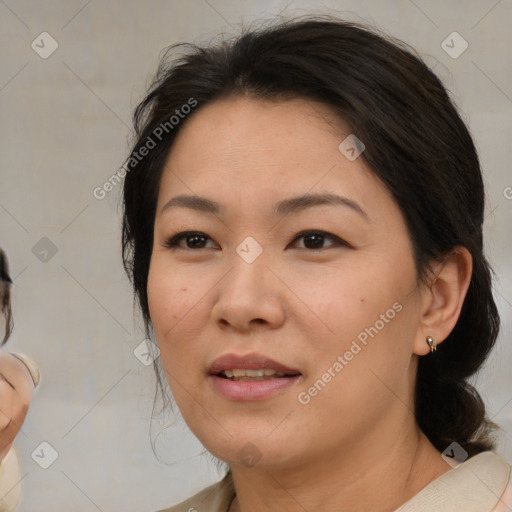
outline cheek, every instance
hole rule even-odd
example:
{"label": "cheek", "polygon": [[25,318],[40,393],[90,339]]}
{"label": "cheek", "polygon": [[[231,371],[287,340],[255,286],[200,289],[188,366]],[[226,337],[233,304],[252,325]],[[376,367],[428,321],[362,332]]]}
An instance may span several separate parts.
{"label": "cheek", "polygon": [[313,276],[318,279],[308,280],[309,286],[302,280],[303,286],[296,294],[307,298],[307,303],[317,316],[309,315],[305,322],[309,331],[317,331],[318,343],[309,344],[307,360],[315,361],[307,383],[320,379],[338,360],[338,355],[343,358],[343,370],[334,373],[338,376],[329,387],[335,394],[329,397],[339,403],[341,395],[357,409],[359,403],[379,401],[383,394],[389,394],[389,390],[378,380],[379,375],[393,390],[401,386],[409,364],[417,317],[416,295],[410,291],[415,289],[415,271],[412,263],[406,260],[399,268],[384,258],[351,265],[328,274]]}
{"label": "cheek", "polygon": [[154,266],[152,266],[148,277],[147,291],[149,310],[152,323],[156,333],[162,333],[171,328],[173,324],[177,322],[179,318],[180,301],[178,300],[179,292],[179,283],[172,281],[166,276],[162,276]]}
{"label": "cheek", "polygon": [[200,291],[186,274],[170,267],[166,262],[164,257],[158,253],[152,257],[148,278],[147,291],[150,316],[156,334],[166,338],[170,337],[171,332],[185,324],[184,320],[198,302],[200,297]]}
{"label": "cheek", "polygon": [[304,275],[296,275],[292,280],[296,294],[308,307],[307,315],[312,327],[316,325],[319,330],[318,334],[337,349],[342,349],[346,343],[378,322],[378,327],[381,327],[380,315],[391,309],[388,317],[394,317],[393,303],[402,301],[404,285],[398,282],[382,262],[370,262],[362,257],[360,263],[355,256],[351,262],[329,272],[321,268],[316,274],[314,268],[308,272],[308,278],[304,280]]}
{"label": "cheek", "polygon": [[188,370],[194,365],[194,360],[200,350],[199,344],[201,329],[208,317],[207,312],[201,300],[206,292],[199,279],[174,268],[170,269],[165,259],[158,255],[152,258],[148,279],[147,290],[150,316],[160,353],[160,359],[173,394],[180,392],[176,389],[174,378],[179,382],[190,382],[194,374]]}

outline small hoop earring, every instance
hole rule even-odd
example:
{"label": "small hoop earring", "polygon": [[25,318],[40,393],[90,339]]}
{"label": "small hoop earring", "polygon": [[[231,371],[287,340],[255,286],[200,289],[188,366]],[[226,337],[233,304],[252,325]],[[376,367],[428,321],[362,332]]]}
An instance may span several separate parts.
{"label": "small hoop earring", "polygon": [[431,336],[427,336],[426,339],[426,341],[430,347],[431,351],[431,353],[436,351],[437,350],[437,346],[434,342],[433,338]]}

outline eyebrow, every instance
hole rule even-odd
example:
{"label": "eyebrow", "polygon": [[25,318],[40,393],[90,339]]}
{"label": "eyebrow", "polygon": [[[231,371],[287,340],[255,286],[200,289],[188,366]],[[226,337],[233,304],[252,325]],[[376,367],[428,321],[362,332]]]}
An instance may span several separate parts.
{"label": "eyebrow", "polygon": [[[315,206],[330,205],[339,205],[347,207],[351,209],[369,221],[369,216],[361,206],[352,199],[335,194],[329,193],[309,193],[303,195],[290,198],[280,201],[274,206],[273,211],[276,216],[283,217],[291,213],[296,213]],[[222,213],[224,209],[218,202],[200,196],[184,195],[179,195],[168,201],[162,208],[160,213],[174,207],[182,207],[191,209],[216,215]]]}

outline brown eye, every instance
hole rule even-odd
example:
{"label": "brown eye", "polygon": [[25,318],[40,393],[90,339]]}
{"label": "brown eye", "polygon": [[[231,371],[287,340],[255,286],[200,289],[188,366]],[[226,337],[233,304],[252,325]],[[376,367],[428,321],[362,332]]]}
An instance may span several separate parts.
{"label": "brown eye", "polygon": [[[309,249],[313,250],[326,249],[335,246],[348,246],[348,244],[339,238],[335,236],[325,232],[321,231],[308,231],[300,233],[295,239],[293,243],[303,238],[303,243],[304,247],[298,247],[301,249]],[[323,246],[326,241],[330,241],[331,242],[327,247]]]}
{"label": "brown eye", "polygon": [[[297,245],[298,240],[303,239],[303,246],[298,249],[318,250],[342,246],[350,247],[350,245],[338,237],[322,231],[306,231],[297,235],[291,245]],[[207,243],[212,239],[207,235],[200,232],[183,232],[175,235],[165,242],[166,247],[172,249],[190,249],[195,250],[208,248]],[[326,241],[330,244],[325,246]]]}
{"label": "brown eye", "polygon": [[[165,242],[165,246],[169,248],[192,249],[201,249],[206,248],[205,246],[208,240],[212,240],[206,234],[198,232],[185,232],[177,234]],[[185,246],[180,242],[185,241]]]}

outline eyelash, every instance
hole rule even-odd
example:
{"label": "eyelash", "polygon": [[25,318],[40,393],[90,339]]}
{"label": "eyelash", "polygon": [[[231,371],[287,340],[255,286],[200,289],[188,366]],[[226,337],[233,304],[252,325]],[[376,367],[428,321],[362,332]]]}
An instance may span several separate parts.
{"label": "eyelash", "polygon": [[[197,236],[212,240],[209,236],[201,232],[187,231],[185,232],[181,232],[171,237],[164,243],[165,247],[175,250],[175,249],[196,250],[204,249],[203,247],[196,249],[188,247],[179,247],[178,243],[182,240],[192,236]],[[297,234],[291,243],[295,242],[299,239],[311,235],[320,235],[325,238],[335,242],[337,246],[352,247],[348,243],[336,236],[320,230],[307,230]],[[327,249],[333,247],[332,244],[331,246],[318,249],[301,248],[302,250],[315,251],[319,251],[323,249]]]}

